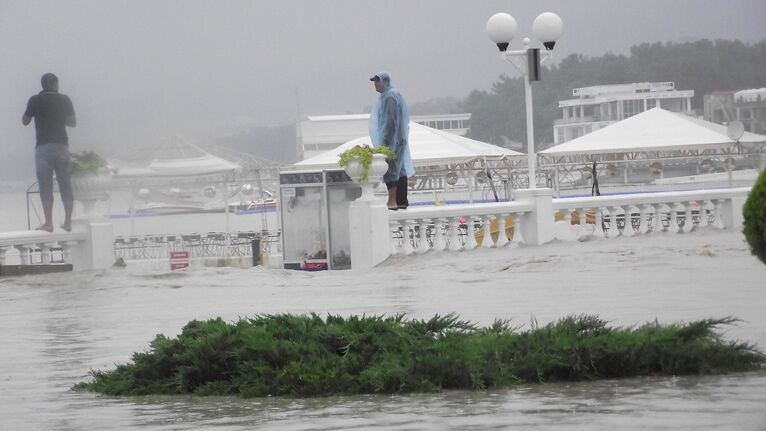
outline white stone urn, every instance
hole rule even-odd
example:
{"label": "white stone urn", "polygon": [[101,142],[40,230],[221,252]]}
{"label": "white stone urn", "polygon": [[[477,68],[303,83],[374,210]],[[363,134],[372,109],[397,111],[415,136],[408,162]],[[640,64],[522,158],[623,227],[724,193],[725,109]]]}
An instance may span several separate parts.
{"label": "white stone urn", "polygon": [[368,169],[366,180],[363,180],[365,168],[362,164],[360,158],[353,158],[348,161],[345,171],[353,181],[362,187],[362,195],[358,200],[375,200],[373,190],[376,185],[381,181],[382,177],[388,169],[388,165],[385,154],[373,154],[371,163]]}
{"label": "white stone urn", "polygon": [[94,216],[94,209],[96,201],[104,201],[108,199],[112,183],[112,173],[107,169],[102,169],[95,173],[78,174],[71,177],[71,183],[74,199],[81,203],[86,217],[90,218]]}

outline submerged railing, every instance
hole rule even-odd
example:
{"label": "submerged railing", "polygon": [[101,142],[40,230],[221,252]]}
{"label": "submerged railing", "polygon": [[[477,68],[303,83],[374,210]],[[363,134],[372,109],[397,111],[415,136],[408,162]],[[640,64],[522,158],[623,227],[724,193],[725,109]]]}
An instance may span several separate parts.
{"label": "submerged railing", "polygon": [[[538,238],[531,243],[543,243],[553,239],[574,240],[586,235],[604,238],[626,237],[657,232],[682,233],[708,227],[720,229],[740,227],[742,221],[741,210],[750,188],[704,190],[554,199],[531,202],[508,202],[416,208],[389,213],[389,222],[391,233],[392,254],[421,254],[434,250],[460,251],[473,249],[477,247],[490,248],[526,243],[524,233],[534,227]],[[547,211],[546,216],[529,217],[529,214]],[[536,223],[537,227],[524,224]]]}
{"label": "submerged railing", "polygon": [[187,251],[190,258],[252,256],[252,248],[256,240],[261,253],[268,253],[277,247],[279,240],[279,232],[262,232],[249,231],[226,234],[219,232],[197,233],[178,235],[155,235],[119,236],[114,239],[114,256],[126,260],[147,260],[170,259],[171,252],[182,251]]}
{"label": "submerged railing", "polygon": [[86,234],[82,232],[55,232],[51,233],[43,231],[15,231],[0,233],[0,266],[9,265],[43,265],[72,263],[74,251],[86,241]]}

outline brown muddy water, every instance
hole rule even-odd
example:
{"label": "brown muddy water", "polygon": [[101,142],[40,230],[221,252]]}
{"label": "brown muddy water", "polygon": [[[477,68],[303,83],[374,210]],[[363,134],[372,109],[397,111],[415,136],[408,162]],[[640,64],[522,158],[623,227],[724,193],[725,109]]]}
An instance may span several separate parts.
{"label": "brown muddy water", "polygon": [[596,314],[620,326],[656,320],[666,323],[710,317],[736,316],[744,321],[724,330],[725,337],[753,342],[766,349],[766,267],[750,255],[740,232],[705,231],[679,235],[665,234],[578,243],[553,243],[546,246],[395,258],[367,273],[348,271],[310,273],[261,269],[203,268],[179,274],[135,264],[121,270],[0,279],[0,430],[176,430],[199,429],[243,430],[258,429],[301,430],[370,429],[679,430],[766,430],[766,372],[720,376],[643,378],[562,384],[527,385],[512,389],[481,392],[455,391],[433,394],[344,396],[313,399],[268,398],[256,399],[181,397],[114,397],[71,391],[71,385],[88,378],[89,369],[107,369],[128,361],[132,352],[145,350],[158,332],[174,337],[189,320],[221,316],[228,320],[264,313],[377,314],[402,312],[419,319],[452,312],[485,326],[497,318],[511,318],[521,326],[535,319],[542,324],[570,314]]}

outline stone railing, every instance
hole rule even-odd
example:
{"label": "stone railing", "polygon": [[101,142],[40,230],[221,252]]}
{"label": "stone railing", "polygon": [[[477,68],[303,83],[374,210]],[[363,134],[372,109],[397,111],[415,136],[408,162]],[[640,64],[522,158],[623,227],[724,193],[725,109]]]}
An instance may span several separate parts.
{"label": "stone railing", "polygon": [[74,220],[71,233],[57,230],[51,233],[42,231],[13,231],[0,233],[0,265],[34,265],[71,264],[74,270],[83,270],[110,267],[114,263],[113,238],[112,224],[106,219],[95,218]]}
{"label": "stone railing", "polygon": [[554,232],[555,238],[561,240],[573,240],[585,235],[609,238],[659,232],[682,233],[709,226],[716,228],[740,228],[742,223],[742,208],[750,188],[736,188],[734,189],[696,190],[692,191],[647,193],[624,195],[554,199],[552,205],[555,223]]}
{"label": "stone railing", "polygon": [[85,233],[68,232],[59,232],[51,233],[39,231],[15,231],[0,233],[0,265],[23,265],[71,263],[73,250],[77,248],[79,243],[85,241]]}
{"label": "stone railing", "polygon": [[661,231],[675,233],[687,232],[704,227],[739,229],[742,223],[742,208],[750,188],[650,193],[574,198],[551,199],[550,189],[519,190],[515,193],[517,200],[512,202],[415,208],[390,213],[388,217],[391,235],[391,254],[420,254],[435,250],[459,251],[482,247],[488,248],[519,244],[539,245],[554,239],[563,240],[574,240],[586,235],[607,238],[635,235]]}
{"label": "stone railing", "polygon": [[462,204],[437,207],[411,207],[405,211],[399,211],[388,216],[392,234],[392,254],[421,254],[433,250],[439,251],[444,250],[454,251],[469,250],[479,247],[501,247],[509,244],[524,243],[523,234],[523,216],[533,209],[531,204],[519,202],[503,202],[497,203]]}

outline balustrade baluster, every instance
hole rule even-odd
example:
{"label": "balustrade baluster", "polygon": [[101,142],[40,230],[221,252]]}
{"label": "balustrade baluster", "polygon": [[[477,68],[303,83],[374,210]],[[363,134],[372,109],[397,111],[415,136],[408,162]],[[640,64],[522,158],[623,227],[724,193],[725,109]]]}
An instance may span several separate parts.
{"label": "balustrade baluster", "polygon": [[31,250],[30,246],[26,245],[16,245],[15,248],[19,250],[20,265],[31,265]]}
{"label": "balustrade baluster", "polygon": [[622,235],[626,237],[631,237],[635,235],[635,232],[633,226],[633,221],[632,206],[630,205],[622,207],[624,214],[624,225]]}
{"label": "balustrade baluster", "polygon": [[[391,238],[391,254],[395,255],[400,253],[400,250],[404,243],[400,243],[400,235],[401,227],[398,221],[390,221],[389,226]],[[403,233],[402,236],[403,239]]]}
{"label": "balustrade baluster", "polygon": [[524,212],[512,213],[513,229],[513,236],[511,242],[511,246],[517,246],[525,243],[522,233],[521,217],[524,215]]}
{"label": "balustrade baluster", "polygon": [[576,239],[576,237],[573,231],[572,222],[572,209],[563,209],[563,225],[560,237],[556,238],[564,241],[572,241]]}
{"label": "balustrade baluster", "polygon": [[710,218],[707,214],[707,208],[710,204],[710,201],[703,199],[698,203],[700,203],[699,216],[698,215],[699,220],[698,227],[708,227],[710,224]]}
{"label": "balustrade baluster", "polygon": [[595,217],[595,221],[593,234],[595,237],[602,238],[606,238],[606,233],[604,230],[603,207],[597,207],[594,209]]}
{"label": "balustrade baluster", "polygon": [[473,216],[465,216],[467,228],[467,236],[466,241],[464,245],[464,250],[472,250],[478,246],[475,236],[476,235],[475,222]]}
{"label": "balustrade baluster", "polygon": [[449,251],[460,251],[462,248],[459,237],[459,226],[460,222],[458,217],[450,217],[449,220],[448,231],[449,229]]}
{"label": "balustrade baluster", "polygon": [[678,215],[678,211],[677,202],[668,204],[670,216],[669,224],[668,228],[668,232],[673,233],[679,233]]}
{"label": "balustrade baluster", "polygon": [[577,210],[579,218],[579,224],[576,235],[578,238],[586,235],[587,227],[587,214],[588,208],[582,208]]}
{"label": "balustrade baluster", "polygon": [[621,235],[620,229],[619,228],[617,219],[618,211],[622,207],[616,206],[609,209],[610,215],[610,220],[609,229],[607,232],[607,238],[615,238]]}
{"label": "balustrade baluster", "polygon": [[403,233],[403,240],[401,250],[402,255],[411,255],[415,253],[415,249],[412,242],[414,238],[413,225],[414,227],[414,220],[409,219],[400,221]]}
{"label": "balustrade baluster", "polygon": [[506,246],[510,242],[507,236],[506,228],[506,219],[508,216],[508,214],[500,214],[498,221],[498,237],[495,246],[498,248]]}
{"label": "balustrade baluster", "polygon": [[51,263],[51,250],[52,244],[47,243],[40,245],[41,255],[41,263],[46,265]]}
{"label": "balustrade baluster", "polygon": [[639,211],[639,221],[638,234],[646,234],[648,230],[648,213],[649,205],[642,205],[638,207]]}
{"label": "balustrade baluster", "polygon": [[428,236],[427,229],[429,223],[427,219],[419,219],[419,228],[418,243],[417,254],[424,254],[430,250],[430,245],[428,241]]}
{"label": "balustrade baluster", "polygon": [[481,247],[485,248],[489,248],[496,247],[492,239],[491,232],[491,222],[494,217],[493,215],[486,215],[482,218],[483,220],[483,237]]}
{"label": "balustrade baluster", "polygon": [[434,220],[434,230],[433,234],[434,236],[433,245],[433,249],[437,251],[442,251],[446,249],[447,245],[444,229],[444,225],[446,220],[442,218],[438,218]]}
{"label": "balustrade baluster", "polygon": [[689,201],[683,204],[686,209],[686,216],[684,219],[684,232],[692,232],[696,227],[694,224],[694,218],[692,215],[692,210],[694,201]]}

